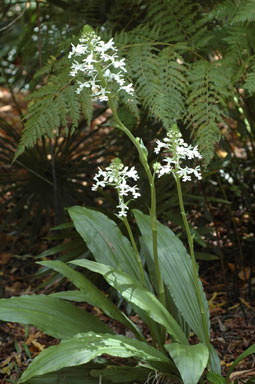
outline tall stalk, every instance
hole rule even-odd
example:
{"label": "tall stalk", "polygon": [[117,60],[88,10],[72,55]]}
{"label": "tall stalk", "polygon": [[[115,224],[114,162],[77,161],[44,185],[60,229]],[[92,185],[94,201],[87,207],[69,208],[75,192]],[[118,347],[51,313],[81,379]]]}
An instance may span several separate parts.
{"label": "tall stalk", "polygon": [[126,217],[123,217],[122,220],[124,223],[128,233],[130,241],[134,251],[135,256],[139,271],[140,279],[142,283],[145,288],[147,287],[144,274],[144,271],[140,255],[136,245],[132,231],[128,221]]}
{"label": "tall stalk", "polygon": [[204,305],[200,288],[199,283],[199,279],[197,271],[196,261],[195,257],[194,248],[193,238],[191,234],[184,206],[180,179],[178,173],[175,173],[175,177],[177,188],[180,210],[182,217],[185,229],[187,235],[190,253],[191,258],[192,262],[192,270],[196,293],[198,299],[200,310],[205,337],[205,342],[208,348],[210,347],[209,332],[208,323],[207,323],[205,306]]}
{"label": "tall stalk", "polygon": [[[155,269],[156,279],[157,293],[160,303],[165,306],[165,296],[164,285],[162,275],[160,270],[158,254],[157,241],[157,227],[156,204],[156,195],[154,179],[154,175],[152,175],[147,159],[147,154],[139,141],[133,135],[125,125],[123,124],[118,115],[112,95],[109,92],[108,97],[108,103],[113,115],[117,128],[121,130],[131,141],[137,149],[139,155],[139,159],[145,171],[149,181],[150,186],[151,200],[151,206],[150,213],[152,233],[153,247],[153,254]],[[94,64],[97,70],[101,84],[104,89],[107,89],[107,84],[100,64],[96,61]],[[163,345],[165,341],[165,332],[161,326],[161,335],[160,340],[158,340],[160,348],[164,351]],[[93,51],[93,46],[91,46],[91,50]],[[140,269],[140,267],[138,261],[138,265]]]}
{"label": "tall stalk", "polygon": [[[130,226],[128,221],[126,217],[123,217],[122,220],[124,223],[126,227],[135,255],[136,260],[139,270],[140,278],[142,283],[145,288],[147,288],[147,283],[146,285],[144,270],[142,264],[141,258],[135,242],[135,240]],[[145,320],[146,320],[148,327],[149,327],[153,345],[156,346],[156,339],[158,339],[158,343],[161,351],[165,354],[165,350],[163,346],[164,342],[164,340],[162,343],[156,335],[155,325],[149,316],[146,316]]]}
{"label": "tall stalk", "polygon": [[160,302],[165,306],[165,294],[163,280],[162,275],[160,271],[159,261],[157,247],[157,227],[156,204],[156,193],[155,188],[154,177],[151,172],[150,168],[148,164],[147,158],[139,142],[122,122],[119,118],[113,101],[111,95],[109,95],[109,105],[111,109],[118,128],[124,133],[128,136],[131,141],[135,146],[139,154],[140,161],[144,168],[148,178],[150,186],[151,198],[151,205],[150,214],[152,230],[153,248],[153,252],[155,269],[157,284],[157,291]]}

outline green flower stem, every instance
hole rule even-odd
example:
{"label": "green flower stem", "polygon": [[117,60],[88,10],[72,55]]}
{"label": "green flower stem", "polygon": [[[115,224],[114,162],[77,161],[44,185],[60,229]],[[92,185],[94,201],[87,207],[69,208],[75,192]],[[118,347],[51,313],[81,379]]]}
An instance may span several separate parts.
{"label": "green flower stem", "polygon": [[194,251],[194,247],[193,240],[188,222],[186,215],[184,206],[180,180],[179,175],[175,172],[175,177],[177,188],[179,202],[180,208],[181,213],[188,240],[189,247],[192,264],[193,277],[195,285],[196,293],[198,300],[200,308],[201,316],[204,330],[205,338],[205,342],[208,348],[209,348],[210,344],[209,335],[208,323],[207,323],[205,307],[202,298],[202,296],[199,284],[199,279],[197,271],[196,262]]}
{"label": "green flower stem", "polygon": [[157,225],[156,204],[156,199],[155,178],[155,171],[154,173],[150,184],[151,186],[151,207],[150,211],[151,223],[152,231],[153,247],[153,251],[155,266],[155,270],[158,283],[158,292],[159,298],[161,303],[165,306],[166,302],[165,301],[165,296],[164,285],[162,275],[160,271],[159,260],[158,256],[157,235]]}
{"label": "green flower stem", "polygon": [[[160,270],[158,255],[157,246],[157,228],[156,205],[156,196],[155,185],[154,181],[155,175],[153,177],[147,160],[147,156],[144,152],[139,142],[133,135],[125,125],[120,120],[115,107],[113,98],[112,98],[111,94],[108,94],[109,106],[110,107],[117,126],[123,133],[127,135],[136,148],[138,152],[140,161],[144,168],[148,178],[150,186],[151,196],[151,205],[150,214],[152,231],[153,247],[153,251],[157,288],[158,297],[161,303],[165,306],[165,294],[163,280]],[[103,73],[101,69],[100,64],[95,63],[100,79],[102,86],[107,90],[107,83],[104,78]],[[164,344],[165,340],[165,331],[161,330],[161,340],[158,344]]]}
{"label": "green flower stem", "polygon": [[156,194],[155,187],[154,178],[149,167],[146,156],[139,142],[120,120],[116,111],[111,95],[109,95],[109,105],[111,109],[118,128],[127,135],[132,142],[135,146],[139,154],[139,158],[144,168],[148,178],[150,184],[151,198],[151,208],[150,213],[152,229],[153,249],[154,260],[156,276],[157,281],[158,295],[160,302],[165,306],[165,297],[164,286],[162,276],[160,271],[158,255],[157,248],[157,228],[156,205]]}
{"label": "green flower stem", "polygon": [[139,252],[138,251],[134,238],[131,228],[128,221],[126,217],[123,217],[122,220],[124,223],[126,227],[131,243],[134,250],[136,260],[139,270],[140,278],[142,283],[145,288],[147,287],[145,279],[143,266],[142,263]]}
{"label": "green flower stem", "polygon": [[[126,217],[123,217],[122,220],[124,223],[126,227],[132,246],[134,250],[137,264],[138,264],[141,282],[146,289],[147,287],[144,274],[144,270],[142,264],[141,258],[136,245],[132,231],[128,221]],[[152,320],[147,316],[146,317],[146,321],[150,330],[152,341],[154,348],[156,345],[156,337],[154,328]],[[160,346],[163,350],[165,353],[163,346]]]}

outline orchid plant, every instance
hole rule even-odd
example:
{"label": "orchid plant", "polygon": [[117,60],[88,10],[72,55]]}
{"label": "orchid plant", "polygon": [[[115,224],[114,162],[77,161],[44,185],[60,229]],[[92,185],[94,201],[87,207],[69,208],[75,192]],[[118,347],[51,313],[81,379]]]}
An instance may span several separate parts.
{"label": "orchid plant", "polygon": [[[176,124],[170,127],[163,141],[156,140],[155,152],[160,157],[152,168],[148,161],[148,153],[141,139],[134,137],[118,116],[118,104],[123,98],[131,103],[135,102],[134,84],[126,81],[126,66],[124,58],[119,58],[117,50],[112,39],[106,43],[87,25],[77,46],[73,45],[69,57],[72,61],[70,76],[77,82],[77,93],[87,88],[95,100],[106,101],[111,109],[115,127],[127,135],[137,149],[140,161],[148,178],[151,196],[151,203],[148,216],[137,210],[132,211],[141,234],[140,247],[136,243],[128,220],[129,202],[141,197],[136,181],[140,178],[136,170],[125,165],[116,157],[106,169],[100,168],[94,178],[93,190],[112,186],[118,194],[117,216],[125,225],[130,240],[121,233],[116,223],[98,211],[80,207],[70,207],[68,211],[76,229],[83,238],[96,261],[84,259],[72,260],[71,265],[82,267],[99,274],[124,297],[148,327],[147,335],[143,334],[137,325],[130,319],[107,297],[83,275],[68,265],[59,261],[44,261],[39,264],[53,269],[69,279],[77,289],[46,295],[36,295],[0,300],[0,320],[17,321],[34,325],[55,337],[63,339],[60,344],[46,349],[38,355],[23,374],[19,383],[40,384],[40,375],[55,383],[59,382],[59,371],[73,383],[173,383],[196,384],[203,381],[205,369],[210,383],[228,384],[231,372],[241,359],[255,351],[255,346],[251,347],[234,362],[224,379],[220,374],[220,360],[210,341],[210,326],[208,305],[198,274],[192,237],[184,206],[181,183],[190,181],[192,176],[200,180],[202,176],[200,165],[191,166],[188,162],[202,159],[198,148],[185,143]],[[177,236],[166,226],[157,221],[155,178],[166,174],[175,179],[180,209],[189,244],[189,255]],[[108,326],[92,314],[74,306],[67,301],[86,302],[101,309],[106,315],[123,324],[131,336],[114,334]],[[102,355],[127,358],[127,365],[117,365],[107,358],[95,359]],[[189,345],[190,329],[198,336],[199,344]],[[76,381],[77,366],[81,366],[81,381]]]}

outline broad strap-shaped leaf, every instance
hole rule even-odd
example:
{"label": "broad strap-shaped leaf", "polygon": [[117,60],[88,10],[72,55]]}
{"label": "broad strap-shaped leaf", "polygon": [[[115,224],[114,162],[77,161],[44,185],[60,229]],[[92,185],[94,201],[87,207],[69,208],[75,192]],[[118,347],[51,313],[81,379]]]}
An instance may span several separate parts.
{"label": "broad strap-shaped leaf", "polygon": [[[56,372],[51,372],[47,374],[39,376],[35,376],[27,381],[27,384],[85,384],[83,383],[90,384],[98,384],[98,377],[91,377],[91,370],[99,370],[101,365],[102,370],[104,366],[103,364],[89,363],[87,364],[75,367],[64,368]],[[104,380],[103,384],[111,384],[111,381]]]}
{"label": "broad strap-shaped leaf", "polygon": [[32,324],[42,331],[54,337],[62,339],[71,337],[78,333],[82,332],[93,331],[102,333],[111,331],[106,325],[93,315],[74,306],[70,303],[57,298],[45,295],[32,295],[30,296],[23,296],[0,300],[0,320],[4,321],[17,322],[24,324]]}
{"label": "broad strap-shaped leaf", "polygon": [[98,262],[120,269],[127,273],[131,276],[139,279],[138,269],[136,265],[135,257],[133,249],[129,241],[121,232],[115,222],[111,220],[106,216],[100,212],[82,207],[75,206],[68,209],[69,214],[73,222],[76,229],[86,243],[86,244]]}
{"label": "broad strap-shaped leaf", "polygon": [[[120,322],[133,331],[140,339],[144,339],[141,333],[135,325],[120,311],[118,307],[113,304],[92,282],[83,275],[69,266],[64,263],[60,261],[46,261],[38,263],[42,265],[53,269],[69,279],[76,287],[80,289],[83,298],[82,302],[86,302],[103,310],[106,315]],[[63,292],[62,296],[58,294],[58,297],[65,299],[66,292]],[[78,298],[77,293],[75,297],[79,299],[73,301],[80,301],[81,295]]]}
{"label": "broad strap-shaped leaf", "polygon": [[184,344],[188,344],[187,338],[176,321],[152,293],[143,287],[140,282],[133,279],[125,273],[103,264],[87,260],[75,260],[70,263],[84,267],[92,271],[99,273],[104,276],[104,277],[108,283],[121,293],[124,298],[131,303],[144,310],[149,317],[160,324],[164,326],[167,331],[174,337],[177,342]]}
{"label": "broad strap-shaped leaf", "polygon": [[108,380],[112,383],[129,383],[131,384],[139,382],[144,383],[146,382],[148,378],[153,372],[149,369],[144,367],[128,366],[108,366],[104,369],[97,370],[95,369],[91,370],[91,375],[99,380],[101,376],[103,383]]}
{"label": "broad strap-shaped leaf", "polygon": [[50,347],[42,351],[33,361],[21,377],[20,384],[35,376],[41,375],[67,367],[81,365],[89,362],[102,354],[124,358],[135,357],[137,360],[145,362],[148,366],[164,372],[168,372],[174,370],[174,366],[166,356],[159,351],[145,343],[134,339],[130,339],[120,335],[98,334],[91,332],[79,334],[70,339],[62,341],[59,345]]}
{"label": "broad strap-shaped leaf", "polygon": [[213,345],[211,343],[209,346],[209,367],[212,372],[219,375],[221,374],[221,369],[220,360],[218,355]]}
{"label": "broad strap-shaped leaf", "polygon": [[[50,296],[59,298],[60,299],[78,302],[85,302],[86,300],[87,295],[82,292],[82,291],[77,290],[74,290],[70,291],[64,291],[51,294],[50,295]],[[138,327],[123,313],[122,312],[123,319],[122,323],[128,327],[137,337],[140,340],[144,341],[145,339]]]}
{"label": "broad strap-shaped leaf", "polygon": [[[185,320],[190,327],[198,336],[201,341],[205,344],[206,338],[203,327],[201,314],[193,277],[191,259],[182,243],[174,233],[168,227],[157,222],[158,240],[158,254],[160,267],[164,282],[178,309]],[[142,242],[147,245],[147,249],[150,255],[151,259],[153,259],[151,228],[150,217],[137,210],[133,210],[137,224],[142,234]],[[220,373],[220,360],[212,345],[210,345],[210,357],[209,361],[210,369],[216,373]],[[203,301],[206,313],[208,328],[210,330],[210,323],[209,319],[210,315],[206,298],[201,282],[199,281]]]}
{"label": "broad strap-shaped leaf", "polygon": [[[158,240],[158,254],[160,267],[164,282],[178,309],[185,320],[190,327],[198,336],[201,341],[205,344],[206,338],[204,332],[199,303],[197,298],[193,276],[191,259],[182,243],[178,238],[168,227],[157,222]],[[142,234],[142,242],[147,245],[147,249],[152,260],[153,258],[153,252],[150,217],[137,210],[133,210],[137,223]],[[220,361],[212,345],[210,347],[210,357],[209,364],[212,371],[216,373],[220,373]],[[208,327],[210,330],[209,312],[208,305],[201,282],[199,282],[203,301],[206,312]]]}
{"label": "broad strap-shaped leaf", "polygon": [[[111,220],[106,216],[100,212],[80,207],[72,207],[68,210],[77,231],[85,241],[88,248],[92,253],[96,261],[113,267],[121,270],[127,273],[136,280],[140,279],[136,261],[133,249],[129,241],[121,232],[115,222]],[[146,317],[142,310],[134,307],[133,308],[146,323]]]}
{"label": "broad strap-shaped leaf", "polygon": [[[188,339],[190,335],[190,328],[180,313],[180,312],[176,306],[174,301],[167,288],[165,291],[165,307],[178,323]],[[140,251],[146,261],[146,265],[150,279],[153,283],[153,284],[155,291],[157,290],[156,281],[157,281],[155,273],[155,267],[154,262],[151,257],[147,248],[147,246],[144,242],[142,236],[140,239]]]}
{"label": "broad strap-shaped leaf", "polygon": [[203,344],[191,345],[183,345],[175,343],[165,345],[178,369],[183,380],[184,384],[197,384],[207,365],[209,356],[209,352],[207,347]]}
{"label": "broad strap-shaped leaf", "polygon": [[77,290],[71,290],[69,291],[64,291],[53,293],[48,296],[53,297],[54,297],[65,300],[77,302],[86,302],[87,295],[82,292],[83,291]]}
{"label": "broad strap-shaped leaf", "polygon": [[212,372],[208,372],[206,377],[209,382],[209,383],[214,384],[227,384],[227,382],[224,377],[223,377],[219,374],[214,373]]}
{"label": "broad strap-shaped leaf", "polygon": [[[198,336],[203,343],[206,339],[204,333],[199,303],[197,298],[193,276],[191,260],[185,248],[182,243],[178,238],[168,227],[157,222],[158,240],[158,252],[160,267],[164,282],[166,285],[178,309],[191,328]],[[147,246],[148,251],[153,259],[153,252],[150,217],[137,210],[133,210],[138,226],[142,234],[143,241]],[[205,307],[207,311],[206,315],[209,329],[209,313],[208,306],[201,283],[200,286]]]}

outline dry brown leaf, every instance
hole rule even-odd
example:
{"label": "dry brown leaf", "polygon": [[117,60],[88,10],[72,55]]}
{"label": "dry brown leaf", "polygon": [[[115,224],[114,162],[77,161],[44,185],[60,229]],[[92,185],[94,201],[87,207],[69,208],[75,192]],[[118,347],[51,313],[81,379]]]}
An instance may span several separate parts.
{"label": "dry brown leaf", "polygon": [[14,365],[14,363],[10,363],[9,365],[4,367],[5,368],[0,369],[0,372],[1,374],[10,376],[12,370]]}
{"label": "dry brown leaf", "polygon": [[251,271],[251,268],[250,267],[246,267],[238,273],[239,278],[243,281],[245,281],[249,279]]}
{"label": "dry brown leaf", "polygon": [[1,252],[0,255],[0,264],[3,265],[7,264],[12,256],[12,253],[6,252]]}
{"label": "dry brown leaf", "polygon": [[31,345],[32,342],[35,337],[35,334],[30,334],[25,343],[27,344],[25,345],[29,345],[27,346]]}
{"label": "dry brown leaf", "polygon": [[3,362],[2,361],[0,366],[3,367],[10,363],[12,357],[10,356],[8,356]]}
{"label": "dry brown leaf", "polygon": [[[245,281],[249,279],[251,273],[251,269],[250,267],[246,267],[244,268],[239,272],[238,273],[238,277],[243,281]],[[234,273],[236,269],[236,267],[234,263],[228,263],[228,266],[231,272]]]}
{"label": "dry brown leaf", "polygon": [[230,271],[234,273],[235,271],[235,264],[231,263],[228,263],[228,268],[229,266]]}
{"label": "dry brown leaf", "polygon": [[239,297],[239,299],[247,308],[252,309],[251,305],[245,301],[242,297]]}
{"label": "dry brown leaf", "polygon": [[43,351],[45,347],[46,346],[41,344],[35,340],[32,340],[31,342],[39,351]]}
{"label": "dry brown leaf", "polygon": [[255,376],[255,369],[253,368],[254,369],[239,371],[231,373],[231,375],[229,377],[230,380],[234,380],[247,378]]}

